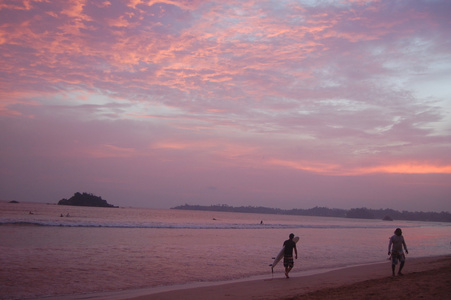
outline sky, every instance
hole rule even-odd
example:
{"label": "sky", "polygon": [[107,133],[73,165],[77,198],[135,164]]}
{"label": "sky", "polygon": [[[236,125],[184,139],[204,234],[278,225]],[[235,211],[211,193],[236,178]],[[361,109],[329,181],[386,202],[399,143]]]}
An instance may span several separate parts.
{"label": "sky", "polygon": [[183,204],[247,206],[260,206],[287,209],[321,207],[350,209],[360,207],[414,211],[451,211],[451,1],[447,0],[179,0],[0,0],[0,200],[54,203],[78,192],[92,193],[115,205],[126,207],[168,208]]}

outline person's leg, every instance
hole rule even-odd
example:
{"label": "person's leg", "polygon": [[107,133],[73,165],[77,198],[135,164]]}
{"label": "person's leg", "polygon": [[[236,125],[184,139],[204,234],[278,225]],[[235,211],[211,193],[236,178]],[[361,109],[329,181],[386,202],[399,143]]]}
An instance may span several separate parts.
{"label": "person's leg", "polygon": [[392,276],[395,276],[395,270],[396,266],[398,263],[398,257],[397,253],[392,252],[391,256],[392,262]]}
{"label": "person's leg", "polygon": [[285,277],[288,278],[289,278],[288,276],[288,272],[291,272],[288,270],[290,266],[290,261],[288,257],[284,257],[283,260],[283,265],[285,268]]}
{"label": "person's leg", "polygon": [[401,275],[402,277],[403,273],[401,272],[404,266],[404,263],[406,262],[402,261],[400,263],[399,272],[398,270],[398,275]]}
{"label": "person's leg", "polygon": [[287,262],[286,277],[289,278],[288,273],[289,275],[289,273],[292,269],[294,265],[294,262],[293,257],[290,257]]}
{"label": "person's leg", "polygon": [[405,262],[405,257],[404,253],[401,253],[399,256],[400,266],[398,271],[398,275],[402,276],[403,275],[402,270],[404,266]]}
{"label": "person's leg", "polygon": [[291,266],[286,269],[286,274],[285,274],[288,279],[289,277],[289,275],[288,275],[290,271],[291,271],[293,267]]}

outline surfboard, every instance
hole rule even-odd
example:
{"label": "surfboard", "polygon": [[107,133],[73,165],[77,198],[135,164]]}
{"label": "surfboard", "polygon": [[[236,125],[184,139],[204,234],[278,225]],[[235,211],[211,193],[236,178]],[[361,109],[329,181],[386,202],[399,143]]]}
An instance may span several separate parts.
{"label": "surfboard", "polygon": [[[274,267],[279,263],[284,256],[284,248],[286,247],[282,247],[282,248],[274,259],[273,263],[270,265],[273,272]],[[298,238],[297,236],[293,238],[293,240],[296,244],[299,240],[299,236]]]}

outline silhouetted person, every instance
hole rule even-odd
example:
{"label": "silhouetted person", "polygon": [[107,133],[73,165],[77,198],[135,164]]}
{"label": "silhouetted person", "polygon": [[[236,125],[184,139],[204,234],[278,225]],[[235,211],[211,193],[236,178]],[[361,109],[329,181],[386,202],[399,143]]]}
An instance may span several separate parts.
{"label": "silhouetted person", "polygon": [[285,274],[286,278],[289,278],[289,273],[292,269],[294,265],[293,254],[293,249],[295,253],[295,256],[296,260],[298,255],[297,251],[296,244],[293,240],[295,234],[291,233],[288,240],[287,240],[283,243],[284,249],[284,260]]}
{"label": "silhouetted person", "polygon": [[405,255],[403,251],[403,246],[407,255],[409,253],[408,252],[406,244],[402,235],[402,230],[398,227],[394,232],[395,234],[390,238],[388,248],[388,255],[391,255],[392,265],[392,275],[395,276],[395,267],[397,264],[399,259],[400,263],[400,266],[398,271],[398,275],[402,276],[403,275],[402,270],[404,266],[405,262]]}

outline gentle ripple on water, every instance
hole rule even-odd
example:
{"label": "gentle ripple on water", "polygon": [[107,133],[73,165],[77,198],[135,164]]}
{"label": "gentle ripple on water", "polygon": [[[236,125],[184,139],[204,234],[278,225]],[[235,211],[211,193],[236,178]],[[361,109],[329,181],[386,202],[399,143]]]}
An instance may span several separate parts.
{"label": "gentle ripple on water", "polygon": [[[362,220],[296,216],[266,215],[193,211],[158,210],[126,208],[122,209],[66,207],[33,203],[16,205],[0,203],[0,243],[0,265],[0,293],[3,299],[130,289],[197,282],[227,280],[271,273],[269,265],[289,233],[293,232],[301,238],[298,245],[299,255],[294,271],[312,270],[383,261],[387,259],[388,238],[396,227],[403,227],[410,257],[450,254],[451,228],[448,224],[420,222],[385,222],[377,220]],[[282,274],[282,266],[277,266],[275,276]],[[62,213],[69,213],[71,218],[58,217]],[[22,225],[10,225],[20,220]],[[40,222],[41,226],[22,224],[35,224]],[[65,226],[56,226],[62,221]],[[46,222],[53,226],[42,226]],[[102,224],[107,227],[91,226]],[[258,225],[264,219],[264,226]]]}

